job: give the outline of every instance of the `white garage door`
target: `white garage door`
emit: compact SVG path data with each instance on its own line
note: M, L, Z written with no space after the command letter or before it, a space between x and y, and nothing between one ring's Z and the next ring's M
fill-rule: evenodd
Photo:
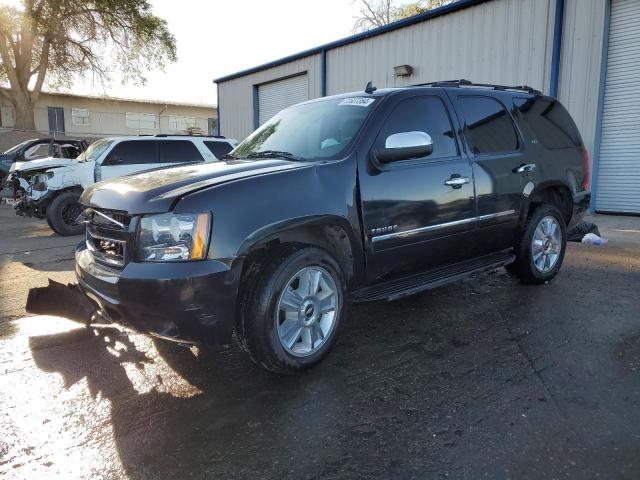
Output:
M612 0L611 17L603 115L596 199L596 210L606 212L640 213L640 0Z
M259 125L261 125L285 108L307 100L308 100L308 75L304 74L258 86Z

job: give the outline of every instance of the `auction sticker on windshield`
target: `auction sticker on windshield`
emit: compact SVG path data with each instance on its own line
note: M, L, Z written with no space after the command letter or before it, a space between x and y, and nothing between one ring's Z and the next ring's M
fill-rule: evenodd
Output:
M371 98L361 97L354 97L350 98L346 98L337 104L341 106L344 105L367 107L373 103L375 99Z

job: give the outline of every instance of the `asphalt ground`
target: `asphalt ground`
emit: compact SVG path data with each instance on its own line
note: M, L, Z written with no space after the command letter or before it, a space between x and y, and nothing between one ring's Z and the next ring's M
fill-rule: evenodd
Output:
M24 310L28 288L46 285L48 277L61 282L73 281L73 249L80 239L54 236L44 221L16 218L9 206L0 205L0 477L12 479L44 478L279 479L421 479L440 478L469 479L636 479L640 478L640 218L599 216L594 219L609 242L604 248L570 244L560 276L546 286L522 286L501 270L392 303L382 302L353 306L335 349L321 365L298 377L276 377L258 368L236 347L210 350L178 347L110 325L89 328L58 317L27 316Z

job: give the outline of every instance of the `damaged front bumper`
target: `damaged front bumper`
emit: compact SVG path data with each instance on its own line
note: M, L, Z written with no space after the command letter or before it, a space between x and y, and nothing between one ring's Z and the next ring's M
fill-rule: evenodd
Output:
M13 192L14 208L17 215L28 217L45 218L46 214L46 209L51 202L54 196L53 192L47 189L45 182L37 182L37 176L31 175L27 178L20 175L19 172L14 172L7 178L7 185L13 188Z
M83 242L76 251L76 274L79 289L95 304L103 316L117 323L129 326L138 331L182 343L228 344L232 337L235 315L236 282L232 281L233 275L226 264L213 260L194 262L156 263L144 263L130 262L121 270L106 266L97 261Z

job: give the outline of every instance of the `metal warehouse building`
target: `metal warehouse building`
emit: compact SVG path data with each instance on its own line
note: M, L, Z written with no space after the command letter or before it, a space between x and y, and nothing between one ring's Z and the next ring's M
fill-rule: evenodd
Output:
M581 131L592 159L592 209L603 212L640 213L640 0L462 0L448 5L380 28L356 35L215 80L218 86L218 116L221 133L241 140L284 107L313 98L363 89L368 80L378 87L404 86L432 81L464 78L477 82L511 85L528 85L559 98L569 110Z

